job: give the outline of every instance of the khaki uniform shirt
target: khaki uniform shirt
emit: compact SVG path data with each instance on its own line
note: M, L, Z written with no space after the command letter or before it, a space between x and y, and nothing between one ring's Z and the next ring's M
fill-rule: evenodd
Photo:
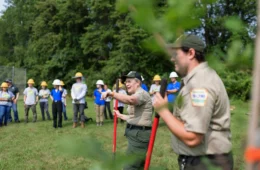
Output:
M152 103L151 98L148 92L147 92L140 87L141 88L137 89L136 93L132 94L135 95L137 97L138 101L139 102L135 105L129 105L127 109L128 113L130 116L130 117L127 121L127 123L132 124L130 125L145 126L151 127L152 121Z
M180 92L174 108L174 114L177 118L183 122L186 130L192 132L193 132L205 135L201 144L193 148L191 148L186 145L180 140L176 136L172 135L172 145L173 149L177 154L184 155L194 156L214 154L221 154L230 152L232 147L231 141L230 122L230 110L229 99L226 90L222 81L215 71L208 67L207 63L205 62L199 65L192 70L183 80L184 85Z

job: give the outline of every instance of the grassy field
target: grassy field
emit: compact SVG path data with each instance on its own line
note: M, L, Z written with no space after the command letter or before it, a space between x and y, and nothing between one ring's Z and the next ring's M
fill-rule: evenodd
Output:
M72 169L76 170L85 169L94 169L93 166L99 161L94 161L87 158L84 154L84 150L88 150L91 145L74 142L70 142L68 146L71 145L80 147L79 155L69 155L64 153L71 148L67 148L59 149L60 141L70 138L83 141L87 137L92 137L97 139L102 145L101 149L111 154L112 146L112 142L113 122L110 120L105 121L104 126L100 127L96 126L95 122L88 122L84 129L78 127L74 129L72 127L72 104L68 101L67 113L70 121L63 121L63 129L54 129L52 126L52 121L42 121L39 106L37 106L38 120L36 123L32 123L32 114L30 111L30 122L27 124L23 124L24 116L22 101L19 105L19 117L22 122L19 124L11 123L6 127L0 128L0 170L7 170L68 170ZM243 153L245 142L248 119L248 115L244 114L248 112L248 103L244 103L239 101L234 101L231 103L237 107L232 113L232 125L233 147L233 151L235 163L235 170L241 170L245 169L244 166ZM177 170L178 168L176 159L177 157L173 152L170 145L170 133L162 121L159 127L151 164L152 167L160 167L159 169ZM118 138L117 149L118 153L124 153L127 144L124 133L125 124L118 124ZM92 99L88 99L89 109L85 110L86 115L95 119L94 105ZM104 153L98 150L96 154L102 156Z

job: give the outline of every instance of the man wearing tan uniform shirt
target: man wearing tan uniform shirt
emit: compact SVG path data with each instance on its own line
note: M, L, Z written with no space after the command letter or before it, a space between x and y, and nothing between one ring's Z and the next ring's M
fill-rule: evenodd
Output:
M156 94L154 103L154 107L165 122L172 133L172 145L174 152L179 155L178 161L180 170L209 170L211 165L219 168L222 170L233 170L233 159L231 151L232 147L231 140L229 99L223 83L220 78L214 70L210 68L205 60L203 52L205 47L203 41L198 37L194 35L183 35L173 44L169 46L169 50L172 54L172 59L175 64L175 69L183 79L182 88L176 101L173 114L167 109L167 100L162 98L159 94Z
M134 163L125 166L123 170L136 170L143 169L144 165L145 155L147 151L149 141L151 132L152 116L152 103L151 98L148 92L147 92L141 88L141 83L142 81L141 76L137 71L132 71L122 78L122 82L125 82L126 87L127 91L131 96L125 94L113 92L106 92L102 93L102 98L109 96L113 97L121 102L129 105L127 111L128 111L128 115L121 114L119 111L116 111L117 116L123 120L126 120L127 124L125 132L125 135L128 141L128 145L126 153L129 155L135 156L136 160Z

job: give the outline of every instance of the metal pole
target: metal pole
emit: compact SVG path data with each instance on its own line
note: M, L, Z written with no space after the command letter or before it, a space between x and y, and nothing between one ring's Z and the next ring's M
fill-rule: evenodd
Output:
M253 77L252 96L251 112L250 116L251 115L249 122L248 135L248 147L254 147L256 146L255 139L256 129L258 126L259 117L260 109L260 64L260 19L260 0L258 0L257 16L258 22L257 27L257 31L255 47L255 53L254 64ZM246 169L249 170L253 170L253 164L248 162L247 165Z
M15 69L14 65L13 67L12 65L12 82L14 82Z

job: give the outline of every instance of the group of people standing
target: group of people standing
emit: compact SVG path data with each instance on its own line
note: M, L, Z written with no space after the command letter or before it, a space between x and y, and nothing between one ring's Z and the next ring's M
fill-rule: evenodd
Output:
M36 107L39 102L42 118L43 122L45 119L45 113L48 120L51 120L49 109L49 97L52 103L53 128L62 128L62 115L63 113L64 120L68 120L66 110L67 102L66 98L68 93L64 86L64 82L58 79L55 79L52 84L54 88L50 91L47 87L49 87L45 80L41 82L41 87L40 92L34 87L35 83L33 79L29 79L27 82L28 86L23 92L24 96L23 100L24 104L25 117L24 119L25 123L29 123L29 117L28 119L30 108L33 114L33 118L32 122L37 122L37 114ZM8 79L1 84L0 99L0 126L5 125L6 127L8 122L12 122L11 109L13 109L14 117L14 121L18 123L20 122L17 109L17 101L19 97L19 89L13 85L11 80ZM86 102L85 98L87 91L87 85L81 81L83 77L82 73L78 72L75 76L76 83L74 83L71 90L71 94L73 106L73 128L76 128L79 120L83 129L86 118L84 114L84 110L86 106Z

